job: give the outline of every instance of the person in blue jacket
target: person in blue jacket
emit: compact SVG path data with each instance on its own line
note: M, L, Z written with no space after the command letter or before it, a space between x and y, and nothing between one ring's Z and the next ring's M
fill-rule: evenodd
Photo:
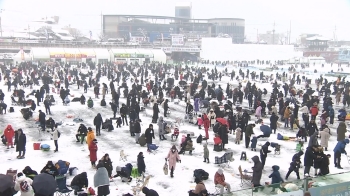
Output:
M346 144L349 144L349 139L345 139L343 140L338 142L333 151L334 151L334 161L335 167L337 167L339 169L343 169L340 164L341 159L341 155L343 152L346 156L347 154L347 152L345 150Z
M269 176L269 178L272 178L271 183L271 187L273 187L272 191L270 192L274 192L276 187L277 189L280 186L279 183L284 182L280 174L279 169L280 167L276 165L275 165L273 166L272 167L273 171Z

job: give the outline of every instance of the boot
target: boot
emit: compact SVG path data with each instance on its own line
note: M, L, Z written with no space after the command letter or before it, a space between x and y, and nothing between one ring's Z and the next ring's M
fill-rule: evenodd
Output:
M170 174L171 178L175 177L173 175L174 169L172 167Z
M203 162L206 162L207 160L205 157Z
M209 163L209 158L207 158L207 163Z

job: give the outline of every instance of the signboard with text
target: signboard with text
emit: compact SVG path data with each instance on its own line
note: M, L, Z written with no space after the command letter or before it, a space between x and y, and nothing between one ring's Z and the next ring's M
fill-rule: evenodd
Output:
M177 35L172 35L171 40L172 45L175 46L180 46L184 45L184 36L179 34Z
M325 196L350 196L350 182L343 182L345 183L340 183L326 186L311 188L310 187L309 192L312 194L310 195Z
M185 52L194 53L198 53L200 52L200 48L188 48L172 47L165 47L163 48L162 48L165 53L178 52Z

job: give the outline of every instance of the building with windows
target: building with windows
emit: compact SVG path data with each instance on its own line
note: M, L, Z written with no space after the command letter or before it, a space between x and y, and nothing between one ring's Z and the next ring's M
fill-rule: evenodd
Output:
M132 15L103 15L103 35L105 40L112 38L122 38L127 41L147 42L156 43L171 44L171 35L176 34L180 34L184 36L184 42L192 42L199 41L203 37L231 37L233 43L244 43L245 23L245 19L235 18L223 18L201 19L195 19L191 18L191 5L178 5L175 9L175 17L169 16Z

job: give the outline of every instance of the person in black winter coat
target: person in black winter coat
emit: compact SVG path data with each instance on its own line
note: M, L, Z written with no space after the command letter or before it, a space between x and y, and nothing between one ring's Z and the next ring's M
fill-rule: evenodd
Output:
M288 180L289 175L294 171L296 173L297 177L297 179L300 179L299 172L300 164L301 164L300 160L297 159L293 160L290 164L290 166L285 178L285 180Z
M81 191L83 188L87 188L88 186L88 181L87 174L86 172L82 172L82 173L75 176L71 182L71 187L74 191L74 195L77 195L77 192Z
M27 166L22 170L23 174L27 175L25 176L33 180L36 175L37 177L38 173L34 170L32 170L30 166Z
M46 122L46 127L51 129L53 132L53 130L55 126L55 121L50 117Z
M188 114L192 112L193 112L193 107L191 103L189 102L191 101L188 101L186 107L186 111L185 109L186 114Z
M145 195L146 196L159 196L159 195L156 191L152 189L148 189L147 187L144 187L143 186L142 191Z
M77 132L76 137L77 141L75 142L81 142L82 145L84 141L85 136L86 138L87 133L87 129L85 125L84 124L80 124L80 125Z
M304 159L304 167L305 165L304 171L304 175L309 175L310 169L312 165L313 167L314 159L318 158L317 157L315 154L316 150L317 152L318 147L317 146L313 146L311 147L307 147L305 152Z
M227 126L225 125L220 125L219 130L218 128L218 133L222 141L222 149L225 149L225 144L228 144L228 137Z
M101 126L103 122L103 120L100 113L98 113L96 117L94 119L94 124L96 128L96 136L100 136L101 135L100 132Z
M58 175L58 171L56 167L54 165L52 161L48 161L46 165L41 171L40 173L46 173L53 176L54 177L56 177Z
M51 113L50 109L51 103L49 99L48 98L44 100L44 104L46 113L49 113L47 114L51 115Z
M141 175L145 172L146 166L144 160L143 152L139 152L138 156L137 157L137 162L138 174Z
M109 104L111 105L111 108L113 112L113 118L116 118L116 114L118 110L118 106L114 103L110 102Z
M168 105L168 99L166 99L163 104L164 112L164 117L167 117L167 112L169 108Z
M19 156L18 154L17 158L25 158L26 146L26 136L23 132L22 129L18 129L15 133L15 143L14 143L16 146L16 152L19 152Z
M312 136L315 132L316 130L318 132L319 131L316 124L314 120L311 120L308 125L307 128L309 137L310 136Z
M122 118L123 123L123 127L125 122L127 126L128 125L127 116L129 112L128 113L128 109L126 105L124 104L122 104L122 107L120 109L120 114Z
M151 123L149 126L150 127L146 129L145 134L146 141L147 145L148 151L150 151L149 146L151 143L152 145L152 138L155 139L154 133L153 126Z
M100 161L102 162L108 173L108 176L111 178L112 177L112 173L113 169L112 162L109 156L109 154L105 154Z
M270 147L270 142L266 142L262 147L260 151L260 157L263 169L266 161L267 153L269 153L272 151L268 150L269 145Z
M153 108L153 109L152 123L157 123L159 115L159 108L157 103L154 103Z
M43 113L40 109L39 112L39 119L40 125L42 129L42 131L45 131L45 127L46 119L45 120L46 116L45 113Z
M273 112L270 118L270 126L271 130L275 131L274 132L274 134L276 134L277 124L279 117Z
M134 124L134 131L135 137L135 141L138 145L138 140L140 136L141 130L140 119L137 119Z

